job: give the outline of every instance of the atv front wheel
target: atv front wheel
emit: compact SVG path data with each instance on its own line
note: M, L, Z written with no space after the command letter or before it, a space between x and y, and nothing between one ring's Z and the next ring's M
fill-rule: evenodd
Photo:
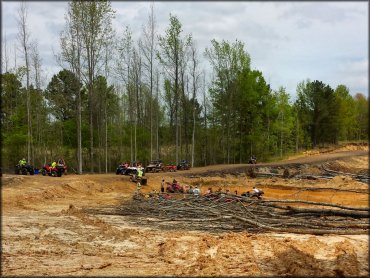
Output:
M57 176L57 172L56 171L52 171L51 174L52 177L56 177Z

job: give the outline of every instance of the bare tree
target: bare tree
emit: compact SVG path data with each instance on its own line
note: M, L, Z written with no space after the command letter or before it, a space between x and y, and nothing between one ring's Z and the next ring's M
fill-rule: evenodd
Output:
M132 79L134 86L135 97L134 99L135 107L133 115L134 113L134 161L138 160L137 159L137 128L138 124L142 122L142 113L141 98L142 100L141 93L141 82L142 64L140 52L139 53L140 49L135 49L135 47L133 51L132 68Z
M112 19L114 16L114 11L112 10L110 2L106 1L96 1L92 2L84 1L78 1L80 5L80 15L79 19L82 27L81 32L83 51L83 58L84 64L82 74L87 85L88 93L89 116L90 128L90 171L94 173L94 137L93 114L93 105L92 101L93 95L93 83L99 69L99 63L104 62L103 50L106 43L112 39Z
M180 104L180 99L183 88L181 82L181 71L183 63L182 59L184 55L186 47L190 45L191 39L190 35L183 38L179 37L182 31L182 25L176 16L170 15L170 26L166 31L166 35L163 37L159 36L159 41L160 51L156 54L160 62L164 67L165 72L169 79L168 88L171 93L170 94L173 99L176 136L175 147L176 164L179 164L179 143L180 139L179 126Z
M104 67L104 53L105 45L111 41L113 36L112 25L112 20L114 16L114 12L109 1L89 1L75 0L70 3L70 8L68 16L70 28L68 39L64 42L70 45L69 51L74 55L66 55L71 62L78 65L78 71L79 77L83 80L87 87L88 93L89 120L90 136L90 171L94 172L94 144L93 105L93 83L101 67ZM78 58L76 62L76 57Z
M7 45L7 39L6 32L4 32L4 38L2 42L3 44L3 49L2 62L1 60L2 65L1 69L4 70L5 68L5 73L8 72L9 66L9 57Z
M33 41L30 46L30 62L32 70L33 76L33 80L35 85L36 91L33 92L39 96L40 96L42 82L41 81L41 71L42 73L41 64L42 60L39 53L37 41ZM44 144L43 135L42 137L43 131L43 126L39 109L41 107L32 105L31 114L35 120L34 141L34 146L32 149L32 156L34 157L38 157L39 151L38 146ZM35 156L35 151L38 150L37 156ZM32 104L32 98L31 101Z
M131 67L132 63L133 42L132 37L132 33L128 25L126 27L122 36L117 42L117 48L116 46L118 56L116 60L115 67L115 73L118 78L124 82L128 99L127 111L129 116L129 121L132 125L134 119L133 116L134 100L130 84L132 76L132 71ZM134 159L133 146L132 129L131 127L130 138L130 157L131 161ZM121 105L124 106L124 104Z
M105 91L105 102L104 109L105 129L105 173L108 173L108 127L107 108L107 91ZM105 76L106 80L108 80L109 70L109 62L112 56L112 54L109 50L109 44L106 44L105 47Z
M198 72L198 68L199 60L197 56L197 52L194 41L193 40L191 47L191 51L190 49L191 55L192 68L191 70L192 84L192 88L193 96L192 94L193 108L193 121L192 140L191 161L191 165L194 166L194 162L195 142L195 137L196 117L196 102L200 73Z
M150 11L146 25L143 26L143 43L140 44L141 50L144 57L143 65L147 73L147 76L149 80L150 88L150 148L150 159L153 160L153 122L153 100L152 102L153 97L154 77L154 68L156 45L156 39L155 41L156 33L156 25L154 11L154 4L152 3L150 7Z
M33 75L36 89L41 89L42 82L41 81L41 64L42 60L39 53L37 40L36 42L35 40L31 45L31 63L33 71Z
M29 53L30 49L29 40L30 34L27 27L27 8L25 2L21 1L18 11L18 16L17 20L18 26L18 38L23 54L25 62L26 74L26 93L27 121L27 160L32 164L33 160L32 153L32 123L30 107L30 93L29 89L30 81L30 76Z
M79 82L81 82L81 58L82 46L81 35L80 37L82 27L79 23L79 4L75 1L70 1L67 13L65 17L66 22L66 26L64 30L61 34L60 42L61 50L61 55L57 58L61 61L67 63L72 72L76 75ZM77 149L78 173L81 174L83 170L82 167L82 135L81 131L82 123L81 94L80 89L77 93Z
M157 158L160 158L159 143L159 133L160 115L159 106L160 108L159 99L159 72L157 69L156 74L156 105L158 109L156 116L156 150Z
M207 133L208 135L207 128L208 128L207 123L207 106L206 87L206 83L205 79L206 75L205 71L203 71L203 89L202 87L203 93L203 98L204 116L204 124L205 138L203 154L204 163L205 167L207 164L207 160L208 144L208 140Z

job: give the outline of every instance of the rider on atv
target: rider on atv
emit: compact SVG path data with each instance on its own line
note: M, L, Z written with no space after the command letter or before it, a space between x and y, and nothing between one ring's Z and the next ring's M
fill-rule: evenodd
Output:
M27 175L28 171L30 174L30 175L34 175L34 170L33 166L29 165L24 157L19 162L15 167L15 174L20 174Z
M22 167L27 165L27 162L25 158L23 158L19 161L19 165Z
M65 166L60 164L57 164L54 160L52 163L43 165L42 174L44 176L48 175L49 176L57 177L61 177L64 172L65 174Z
M257 162L256 156L254 155L253 155L250 157L249 164L256 164Z

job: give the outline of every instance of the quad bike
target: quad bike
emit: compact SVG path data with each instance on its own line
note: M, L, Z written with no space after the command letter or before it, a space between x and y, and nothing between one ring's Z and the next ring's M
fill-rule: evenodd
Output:
M119 174L123 175L127 168L126 166L125 168L125 166L121 164L121 165L118 166L116 170L116 174L119 175Z
M253 156L249 159L248 164L257 164L257 160L255 156Z
M174 172L176 172L177 168L177 166L175 165L167 165L163 167L163 171Z
M122 173L122 175L131 175L129 176L133 175L136 175L138 171L136 167L129 167L125 169Z
M152 160L146 168L145 167L145 172L156 172L163 171L163 164L161 160L153 160L153 162Z
M264 193L262 190L259 190L259 192L256 192L252 190L251 192L249 191L242 193L241 196L246 197L252 198L254 197L260 199L261 199L261 198Z
M190 163L186 160L182 160L178 166L177 164L177 170L188 170L192 167L190 167Z
M17 164L15 167L15 174L20 175L18 174L27 175L27 173L30 173L30 175L34 175L34 170L33 166L29 165L30 164L25 165L21 165Z
M142 185L146 185L147 183L147 178L145 176L139 177L138 178L137 174L133 174L131 175L130 176L130 181L131 181L136 183L140 181L141 186Z
M166 192L169 193L184 193L184 191L183 187L178 184L179 183L173 184L167 182Z
M63 168L63 174L67 175L67 168L68 168L66 164L57 164L57 166L56 166L58 169Z
M46 175L54 177L61 177L64 172L65 172L65 168L64 165L60 164L58 164L54 167L51 166L51 164L44 164L41 172L43 176L47 176Z

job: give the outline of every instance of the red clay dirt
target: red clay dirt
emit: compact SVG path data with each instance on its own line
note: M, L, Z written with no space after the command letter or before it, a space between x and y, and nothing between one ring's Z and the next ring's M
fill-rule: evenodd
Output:
M369 276L369 240L367 235L331 235L316 236L308 234L270 233L251 234L247 232L216 233L176 230L162 230L134 225L123 216L111 215L93 215L82 212L82 209L115 206L131 198L137 186L129 181L129 177L113 174L69 175L58 178L40 176L21 176L2 174L2 276L28 276L32 275L61 276L237 276L280 276L285 275L318 277L323 276ZM162 177L168 182L175 178L182 184L199 185L203 194L208 187L242 191L250 190L255 185L265 191L264 199L284 199L316 201L362 207L369 207L369 194L368 185L347 176L339 176L329 180L303 180L276 178L250 178L245 175L199 175L209 173L216 173L226 168L240 168L241 165L218 165L170 173L146 174L149 183L141 189L145 193L159 190ZM312 155L294 160L294 163L307 163L305 171L310 172L317 170L313 164L328 161L344 172L366 171L369 162L366 149L361 152L351 150L339 152ZM336 191L332 189L357 189L360 192ZM321 187L319 191L302 190L310 187ZM280 164L292 163L292 159Z

